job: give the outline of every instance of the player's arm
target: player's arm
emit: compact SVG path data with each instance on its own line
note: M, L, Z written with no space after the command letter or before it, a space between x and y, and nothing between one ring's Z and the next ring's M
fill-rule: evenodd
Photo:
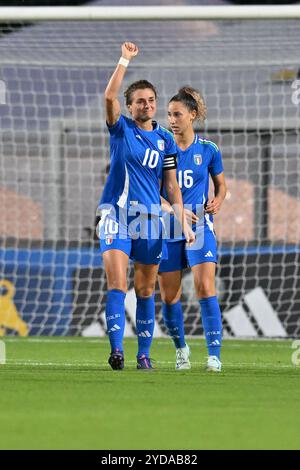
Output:
M118 97L120 90L126 71L126 69L131 59L138 54L138 49L136 45L130 42L126 42L122 44L122 56L117 66L110 79L105 91L104 98L105 96L106 120L108 125L113 126L117 122L119 118L121 113L121 109Z
M171 205L166 199L161 196L160 195L161 203L161 207L162 211L167 213L171 215L174 215L174 211Z
M167 213L171 215L174 215L174 211L172 206L166 199L161 196L161 205L162 211ZM196 224L199 219L195 213L194 213L190 210L186 208L184 208L184 212L186 216L187 222L190 224Z
M214 215L218 213L220 209L227 192L227 188L224 174L223 172L212 177L214 185L214 191L215 195L214 196L207 204L205 210L206 213Z
M182 225L182 229L188 244L193 244L195 240L195 235L186 218L184 211L181 191L178 184L176 176L176 169L170 169L164 172L164 184L170 204L171 204L175 215Z

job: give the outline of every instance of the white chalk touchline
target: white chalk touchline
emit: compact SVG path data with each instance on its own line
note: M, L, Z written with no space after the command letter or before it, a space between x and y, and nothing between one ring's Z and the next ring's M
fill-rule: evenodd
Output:
M73 362L40 362L32 360L7 360L5 365L28 366L36 366L67 367L73 368L80 367L99 367L108 366L107 362L95 361L78 361L74 360ZM237 368L246 368L248 367L262 369L266 368L273 369L287 369L285 368L295 369L295 366L287 364L259 363L252 362L252 363L241 362L237 363L231 362L226 362L224 365L224 369L228 368L232 369ZM155 364L165 366L174 365L174 361L155 361ZM205 366L205 362L192 361L191 364L195 366ZM127 360L125 364L136 364L136 361L132 360Z
M85 338L81 337L64 339L58 338L49 339L45 338L21 338L21 342L19 337L4 337L3 340L8 343L18 343L22 344L26 343L63 344L77 344L81 342L85 344L96 344L100 346L105 346L109 343L107 338ZM278 349L290 349L292 340L291 339L281 340L271 340L261 339L255 340L254 344L249 342L249 340L233 339L225 339L226 349L242 348L246 345L247 348L257 348L255 347ZM191 346L199 347L203 345L203 338L199 338L198 342L194 339L187 342ZM156 341L154 338L154 344L167 346L172 343L170 342L167 337L165 341ZM266 344L266 341L273 341L270 343Z

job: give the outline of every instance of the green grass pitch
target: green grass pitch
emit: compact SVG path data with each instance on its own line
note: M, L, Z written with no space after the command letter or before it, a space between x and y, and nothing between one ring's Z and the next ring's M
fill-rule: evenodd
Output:
M248 341L224 340L222 360L224 368L222 374L206 373L204 369L206 354L204 341L195 339L189 341L192 352L192 370L183 372L174 370L174 350L169 339L157 339L153 341L152 355L156 360L156 370L152 372L135 370L136 341L132 339L125 341L125 370L112 372L107 364L109 345L107 339L67 338L31 338L23 339L8 337L3 339L6 345L7 361L5 365L0 365L0 449L146 449L170 450L177 449L300 449L299 419L300 413L300 366L291 365L292 341Z

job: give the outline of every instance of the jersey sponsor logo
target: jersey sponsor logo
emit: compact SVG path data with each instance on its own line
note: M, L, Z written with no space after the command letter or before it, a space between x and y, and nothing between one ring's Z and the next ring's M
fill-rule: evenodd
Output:
M209 250L205 255L205 257L213 257L213 255L211 251Z
M201 165L202 163L202 155L200 154L195 154L194 157L194 163L197 165Z
M164 151L165 147L165 143L164 140L158 140L157 142L158 148L159 150Z

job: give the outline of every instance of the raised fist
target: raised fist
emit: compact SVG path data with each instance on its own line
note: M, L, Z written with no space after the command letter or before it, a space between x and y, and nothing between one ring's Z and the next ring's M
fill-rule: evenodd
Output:
M123 43L121 48L122 50L122 57L126 58L126 59L130 60L137 55L139 51L137 46L133 43L129 42L124 42L126 43Z

